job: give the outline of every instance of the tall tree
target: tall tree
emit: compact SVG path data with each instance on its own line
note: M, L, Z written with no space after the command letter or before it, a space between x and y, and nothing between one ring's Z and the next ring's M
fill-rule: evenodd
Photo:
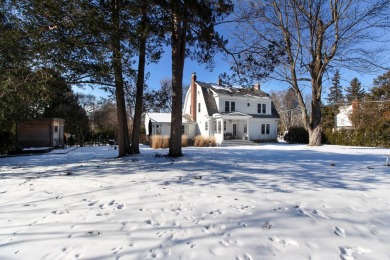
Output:
M330 91L327 98L328 104L333 105L341 105L344 101L344 97L342 87L340 84L340 73L338 69L337 69L332 79L332 86L330 87Z
M381 31L371 29L379 27L388 22L387 16L390 4L389 0L379 0L369 4L363 0L311 0L307 1L293 0L271 0L257 1L237 0L237 18L238 22L233 29L232 36L235 40L235 47L229 52L233 55L236 66L234 66L235 72L241 78L250 77L258 81L263 77L268 75L272 78L285 82L296 92L304 124L309 133L309 145L320 145L322 129L321 98L323 86L323 76L331 64L339 61L344 65L361 65L368 60L366 47L370 45L364 43L379 39ZM310 107L305 106L303 91L308 85L311 90L311 100ZM372 60L364 64L376 64Z
M390 99L390 71L387 71L387 72L382 75L381 75L374 79L373 84L374 82L374 86L370 89L370 93L369 94L372 100L384 100L389 101Z
M75 1L55 1L51 0L47 1L33 0L31 1L18 1L25 17L26 25L35 37L34 44L40 66L56 66L60 72L67 76L68 82L79 84L95 84L108 88L114 88L117 107L118 131L117 139L119 156L123 156L130 152L130 142L127 121L126 105L124 93L124 86L131 76L134 52L132 43L133 23L133 1L118 0L96 1L87 1L83 0Z
M136 87L136 95L133 124L132 139L130 150L131 155L140 153L139 147L140 139L141 121L142 117L145 81L145 67L148 56L150 61L156 61L160 58L161 50L161 43L163 39L163 30L162 25L160 22L161 18L155 4L151 3L154 1L133 1L135 2L133 6L138 14L139 18L135 20L139 21L137 25L134 37L134 46L137 46L138 52L138 65Z
M364 98L365 94L365 90L364 90L360 81L359 81L356 77L351 80L350 85L345 88L346 95L346 99L348 103L350 103L355 100L360 101Z
M204 1L198 0L194 1L186 0L181 1L173 0L160 1L161 6L166 16L168 39L171 46L172 70L172 107L171 130L169 149L169 156L174 157L178 157L182 156L181 146L182 124L182 86L185 58L189 57L201 62L210 62L214 54L216 53L223 42L222 38L215 30L215 26L227 15L231 12L233 6L231 0L216 0Z
M289 128L293 126L302 126L302 122L299 111L299 105L294 91L291 87L289 90L285 91L272 92L271 97L280 116L281 128L282 134L284 131L288 131Z

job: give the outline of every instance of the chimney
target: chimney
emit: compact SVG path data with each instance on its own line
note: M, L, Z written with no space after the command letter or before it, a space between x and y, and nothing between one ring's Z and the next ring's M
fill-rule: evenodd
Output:
M222 80L219 76L218 79L217 83L220 87L222 84Z
M254 90L260 90L260 84L258 83L256 83L253 87Z
M196 73L194 72L191 77L191 101L190 114L193 121L196 121L197 105L197 88L195 83L196 81Z

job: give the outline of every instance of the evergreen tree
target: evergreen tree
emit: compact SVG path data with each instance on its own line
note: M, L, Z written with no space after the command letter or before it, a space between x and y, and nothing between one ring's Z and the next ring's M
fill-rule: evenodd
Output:
M345 88L346 96L346 100L349 104L350 103L355 100L359 100L360 101L364 98L365 94L365 91L362 86L361 82L360 82L356 77L351 80L350 85Z
M341 105L344 101L344 97L340 83L340 73L337 69L332 79L332 86L330 87L330 91L327 98L326 98L328 102L329 105L336 105L334 104Z
M169 146L169 156L174 157L178 157L182 156L181 146L182 124L182 88L183 74L185 59L189 57L203 63L212 62L212 58L219 49L223 46L224 42L222 38L215 29L216 24L232 11L233 5L231 0L214 0L204 1L198 0L194 1L186 0L179 1L175 0L158 1L164 14L166 25L167 41L171 44L172 72L172 105L171 132Z
M374 82L374 86L375 87L371 88L369 95L372 100L390 100L390 71L389 71L384 74L374 79L373 84Z

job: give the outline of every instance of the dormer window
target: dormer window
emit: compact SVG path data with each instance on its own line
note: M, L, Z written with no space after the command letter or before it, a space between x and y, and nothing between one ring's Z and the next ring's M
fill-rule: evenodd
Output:
M235 102L233 101L225 101L225 112L234 112L235 110Z
M257 110L258 114L266 114L267 110L266 112L266 104L260 104L259 102L258 107L258 112Z

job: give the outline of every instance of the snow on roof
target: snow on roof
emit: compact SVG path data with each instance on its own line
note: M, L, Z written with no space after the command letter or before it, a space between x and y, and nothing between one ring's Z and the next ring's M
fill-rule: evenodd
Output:
M151 121L153 122L166 123L170 123L171 121L171 113L148 113L149 119L153 120Z
M152 122L165 123L171 123L171 113L148 113L149 119L153 120L152 121ZM184 115L182 117L182 123L185 123L192 122L192 120Z

